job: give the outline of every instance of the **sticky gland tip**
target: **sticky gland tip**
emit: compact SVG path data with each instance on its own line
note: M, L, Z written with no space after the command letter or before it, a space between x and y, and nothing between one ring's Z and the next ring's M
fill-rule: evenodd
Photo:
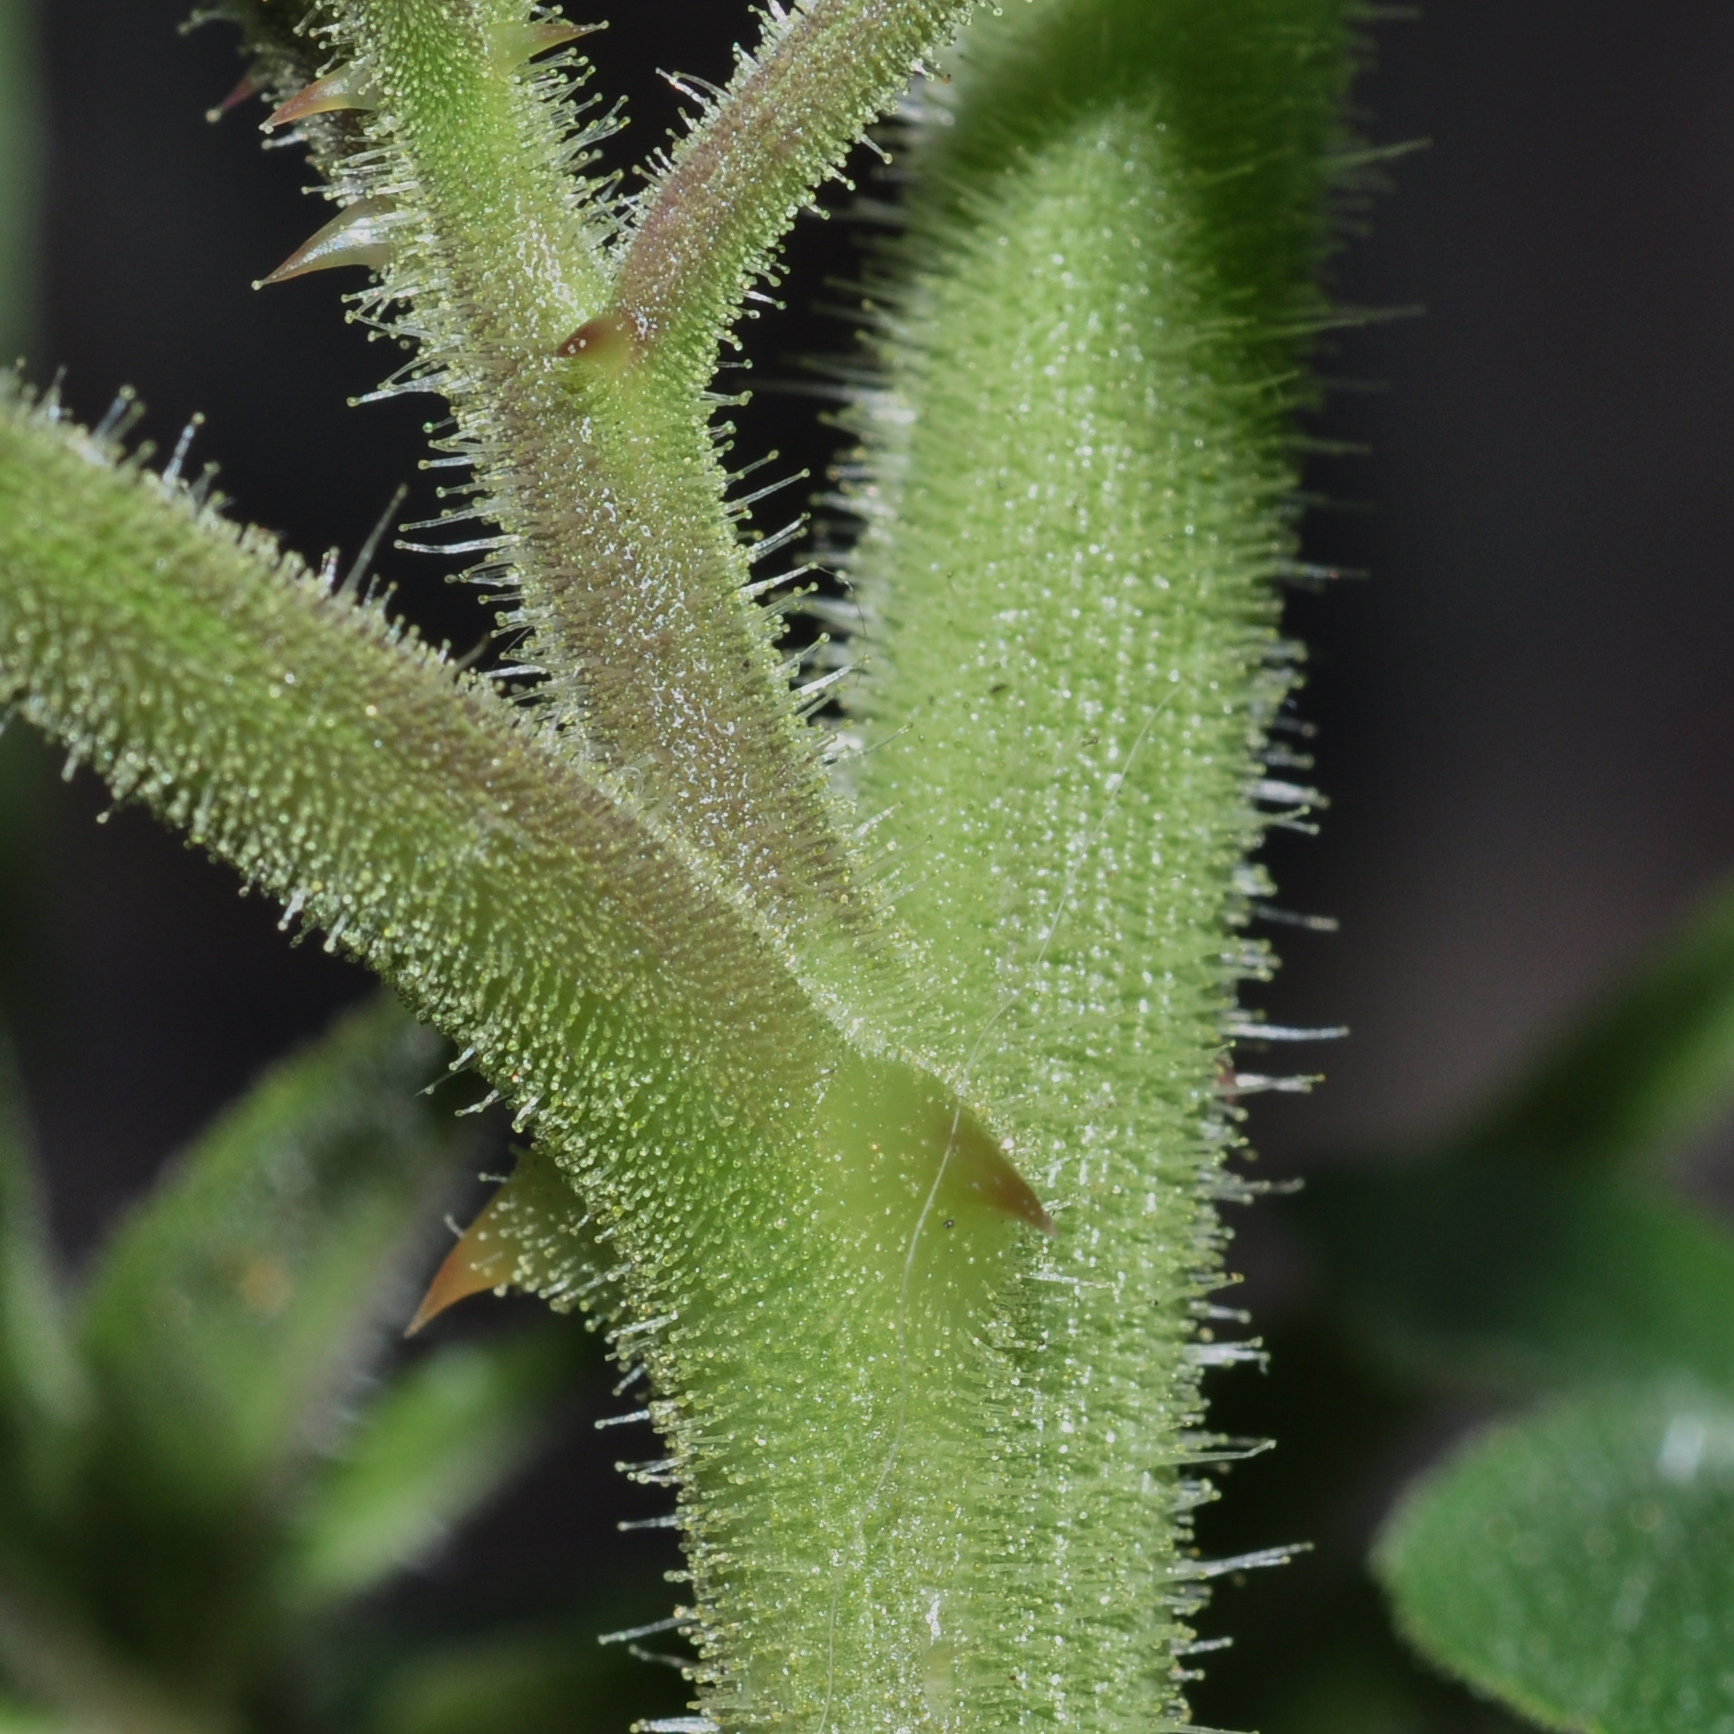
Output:
M221 103L205 111L205 120L211 124L217 124L230 112L249 98L259 93L261 88L253 73L249 72L238 82Z

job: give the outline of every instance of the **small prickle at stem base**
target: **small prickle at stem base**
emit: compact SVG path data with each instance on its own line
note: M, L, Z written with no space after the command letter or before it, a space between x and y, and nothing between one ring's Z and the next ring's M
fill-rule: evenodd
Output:
M582 359L613 372L624 368L633 358L636 347L633 336L625 320L618 314L604 313L587 321L559 346L555 354L564 359Z
M405 1338L418 1334L430 1321L456 1303L482 1291L500 1288L511 1279L516 1259L515 1249L499 1230L510 1204L503 1204L511 1187L509 1182L499 1190L446 1255L404 1332Z

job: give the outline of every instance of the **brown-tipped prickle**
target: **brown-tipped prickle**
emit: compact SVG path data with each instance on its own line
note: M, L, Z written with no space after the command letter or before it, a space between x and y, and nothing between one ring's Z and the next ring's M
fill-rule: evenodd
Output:
M261 130L268 133L316 115L347 111L370 111L377 108L378 102L369 76L356 65L346 65L306 86L279 106L261 125Z
M266 277L255 283L255 288L273 285L319 271L353 265L378 269L388 262L393 252L388 223L397 210L393 201L383 198L361 199L323 227Z

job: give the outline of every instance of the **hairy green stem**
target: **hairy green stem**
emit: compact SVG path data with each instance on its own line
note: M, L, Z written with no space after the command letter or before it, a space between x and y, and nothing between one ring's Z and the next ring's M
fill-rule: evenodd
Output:
M165 484L15 404L0 414L0 693L374 968L472 1055L582 1201L553 1209L540 1156L513 1200L518 1281L606 1313L617 1358L644 1364L663 1453L633 1472L679 1489L704 1726L840 1731L1178 1728L1200 1580L1186 1514L1202 1498L1199 1375L1257 1347L1218 1339L1223 1155L1237 1137L1227 1054L1237 982L1269 967L1241 930L1262 880L1242 864L1275 803L1296 824L1310 799L1265 737L1293 677L1270 583L1291 563L1289 417L1315 294L1328 150L1347 63L1346 0L1040 0L978 24L950 96L930 91L911 155L921 186L875 296L883 386L856 401L868 750L851 776L897 869L890 899L870 882L750 598L699 389L730 296L950 9L921 0L816 0L738 80L642 207L617 278L602 190L563 180L560 96L517 52L536 17L515 0L351 0L328 18L367 108L320 133L333 180L365 220L322 244L386 268L364 312L423 345L400 384L443 390L458 420L447 454L478 466L478 513L551 683L538 725ZM644 345L608 309L645 306Z
M1266 823L1254 801L1301 808L1312 796L1267 772L1259 757L1291 674L1270 581L1292 557L1288 437L1297 326L1313 313L1326 161L1346 66L1341 0L1051 0L978 26L916 140L911 226L875 285L886 387L859 402L866 537L854 565L870 648L857 706L873 744L853 778L903 876L897 908L931 950L941 991L911 1007L904 1039L941 1057L1014 1118L1018 1161L1053 1210L1060 1232L1018 1302L989 1408L1001 1447L978 1521L995 1538L979 1605L1018 1612L981 1626L967 1694L981 1726L1149 1727L1152 1713L1183 1720L1185 1615L1196 1596L1184 1511L1206 1492L1180 1466L1203 1366L1252 1356L1255 1346L1188 1340L1218 1266L1220 1235L1210 1204L1234 1129L1221 1093L1236 979L1268 971L1263 948L1238 936L1254 877L1238 866Z
M535 1129L585 1201L586 1241L566 1240L563 1268L538 1255L536 1286L602 1307L617 1325L616 1354L647 1365L665 1455L641 1474L680 1489L695 1593L692 1620L715 1713L755 1724L812 1721L826 1696L920 1702L924 1595L965 1570L974 1537L957 1501L983 1477L978 1413L987 1334L1041 1215L974 1114L940 1083L893 1057L854 1051L811 1004L749 911L715 901L681 847L512 712L251 534L237 535L175 486L109 464L97 443L13 402L0 411L0 690L129 798L142 799L392 981L414 1009L452 1035Z
M703 122L679 145L669 166L634 210L628 249L616 274L610 311L638 347L676 353L675 367L701 388L714 370L715 343L737 317L743 296L800 209L855 145L866 128L885 114L904 91L915 64L945 42L969 10L967 0L802 0L788 14L771 4L769 42L755 55L742 54L728 90L707 106Z
M142 472L108 469L94 444L11 401L0 420L0 633L5 688L29 716L101 772L119 797L141 799L386 976L424 1016L475 1048L490 1077L553 1124L634 1118L633 1096L672 1069L753 1117L777 1111L762 1095L765 1071L779 1072L797 1092L821 1062L800 1057L811 1012L770 940L708 888L684 852L599 773L575 765L481 682L464 682L372 608L357 608L259 536L241 536Z
M521 274L526 295L566 213L569 185L544 164L537 175L538 199L496 233L493 183L506 159L533 160L516 136L470 125L464 89L518 82L490 60L486 32L512 23L521 7L496 3L468 30L453 28L453 8L426 0L370 0L353 15L355 48L380 85L382 109L371 131L390 146L385 185L419 224L388 279L436 286L417 295L405 328L422 340L421 362L458 414L456 451L473 459L486 496L481 515L499 521L507 541L497 580L520 597L506 623L530 630L525 653L555 673L548 699L574 720L585 750L632 778L733 885L742 885L786 931L814 927L865 911L816 758L779 676L767 617L740 594L749 566L722 505L724 482L697 398L671 408L602 364L557 355L559 341L600 309L605 289L592 283L583 298L544 300L545 316L517 323L518 285L500 278ZM516 90L522 125L551 135L561 123L548 104Z
M482 496L453 519L495 519L504 530L490 574L520 599L505 622L530 634L525 653L554 675L547 696L575 722L585 750L624 773L786 933L871 938L880 923L774 647L774 619L751 602L752 559L729 516L704 393L718 332L738 305L749 272L867 118L894 98L910 56L931 40L954 7L900 7L897 30L882 33L881 7L826 5L798 16L778 48L743 79L742 103L689 142L618 267L597 252L608 220L595 189L576 189L560 170L562 120L547 74L527 75L504 60L497 45L523 23L513 0L472 0L457 9L427 0L369 0L353 8L343 30L380 105L367 130L380 147L359 174L338 168L340 189L392 207L390 295L414 301L392 326L422 346L409 378L452 399L459 427L452 451L475 460ZM631 287L671 247L693 272L720 285L705 303L705 361L673 367L664 348L644 366L600 341L592 352L557 354L562 337L589 327L621 283ZM764 138L767 103L788 109L794 55L802 66L803 100L783 117L797 124L802 148L786 152Z

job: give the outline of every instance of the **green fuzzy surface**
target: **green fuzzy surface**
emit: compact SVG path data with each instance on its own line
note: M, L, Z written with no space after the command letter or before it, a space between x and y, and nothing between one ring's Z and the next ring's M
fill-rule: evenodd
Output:
M746 912L705 898L705 873L602 778L582 778L565 753L504 706L253 534L240 532L53 417L12 400L0 415L0 689L126 798L142 800L387 978L417 1012L459 1041L575 1185L585 1204L590 1277L543 1264L537 1285L604 1309L619 1358L646 1364L667 1455L631 1472L680 1491L692 1567L692 1619L715 1712L757 1724L811 1721L825 1702L894 1704L904 1719L923 1703L931 1586L959 1574L990 1446L977 1421L996 1296L1032 1233L978 1185L997 1159L955 1097L899 1060L851 1052Z
M988 1500L990 1594L1016 1616L990 1626L970 1686L982 1726L1149 1727L1152 1714L1183 1718L1177 1663L1190 1599L1180 1435L1197 1421L1199 1367L1247 1351L1189 1339L1200 1293L1217 1282L1220 1238L1209 1199L1233 1126L1219 1094L1237 978L1265 971L1262 948L1244 939L1236 870L1263 823L1252 796L1300 807L1255 757L1291 680L1270 579L1293 554L1285 504L1295 482L1285 434L1300 332L1313 316L1325 173L1346 59L1343 8L1314 0L1218 5L1103 2L1018 8L978 25L910 153L923 190L878 289L886 390L859 403L867 535L853 567L867 624L863 683L853 702L866 749L853 779L895 868L895 907L925 944L934 985L911 1009L909 1041L959 1070L1015 1126L1014 1155L1059 1224L1052 1247L1020 1289L991 1402L1003 1452Z
M606 311L685 170L722 151L681 220L717 241L682 301L704 343L785 219L900 75L905 38L879 39L883 0L817 0L771 31L759 67L811 34L811 136L770 192L706 208L776 144L777 103L715 110L616 240L602 190L564 178L573 140L562 79L498 54L532 10L505 0L363 0L329 8L332 40L366 69L378 107L313 134L340 197L373 199L395 255L360 313L423 345L404 380L445 391L457 416L446 454L477 464L480 524L549 682L527 715L318 581L295 561L17 399L0 406L0 697L393 983L535 1128L537 1187L563 1173L581 1208L540 1209L528 1180L514 1210L523 1284L601 1312L619 1361L644 1363L663 1455L627 1471L676 1493L688 1557L683 1615L699 1654L695 1728L867 1731L1180 1728L1191 1615L1212 1568L1192 1557L1187 1512L1203 1498L1200 1370L1255 1351L1212 1336L1235 1110L1225 1098L1228 1013L1268 958L1242 934L1264 806L1308 800L1258 759L1293 675L1271 584L1291 557L1289 417L1317 294L1328 158L1350 55L1341 0L1044 0L981 20L906 154L919 179L909 238L882 261L881 388L856 404L868 533L854 565L865 622L853 790L893 871L876 883L750 598L692 352L558 354L567 325ZM912 44L950 9L893 7Z
M722 308L705 325L700 385L691 352L652 351L625 367L560 354L562 341L610 308L623 249L602 251L618 220L607 186L579 174L608 125L579 119L573 99L582 66L502 64L495 47L526 13L519 0L367 0L344 9L337 37L346 57L369 72L382 106L365 120L368 149L332 161L335 197L391 200L393 258L361 312L416 345L401 386L444 394L456 419L445 449L475 467L479 497L453 509L454 542L486 555L475 577L510 605L500 621L526 635L519 658L548 674L539 701L567 725L577 751L627 776L715 865L719 882L742 887L769 919L816 951L835 928L870 934L877 925L818 759L816 736L802 725L767 615L744 592L758 571L723 501L728 484L702 383L711 371ZM780 200L799 204L822 161L789 165ZM740 304L744 255L721 264L729 308ZM713 246L733 232L726 221L703 226Z

